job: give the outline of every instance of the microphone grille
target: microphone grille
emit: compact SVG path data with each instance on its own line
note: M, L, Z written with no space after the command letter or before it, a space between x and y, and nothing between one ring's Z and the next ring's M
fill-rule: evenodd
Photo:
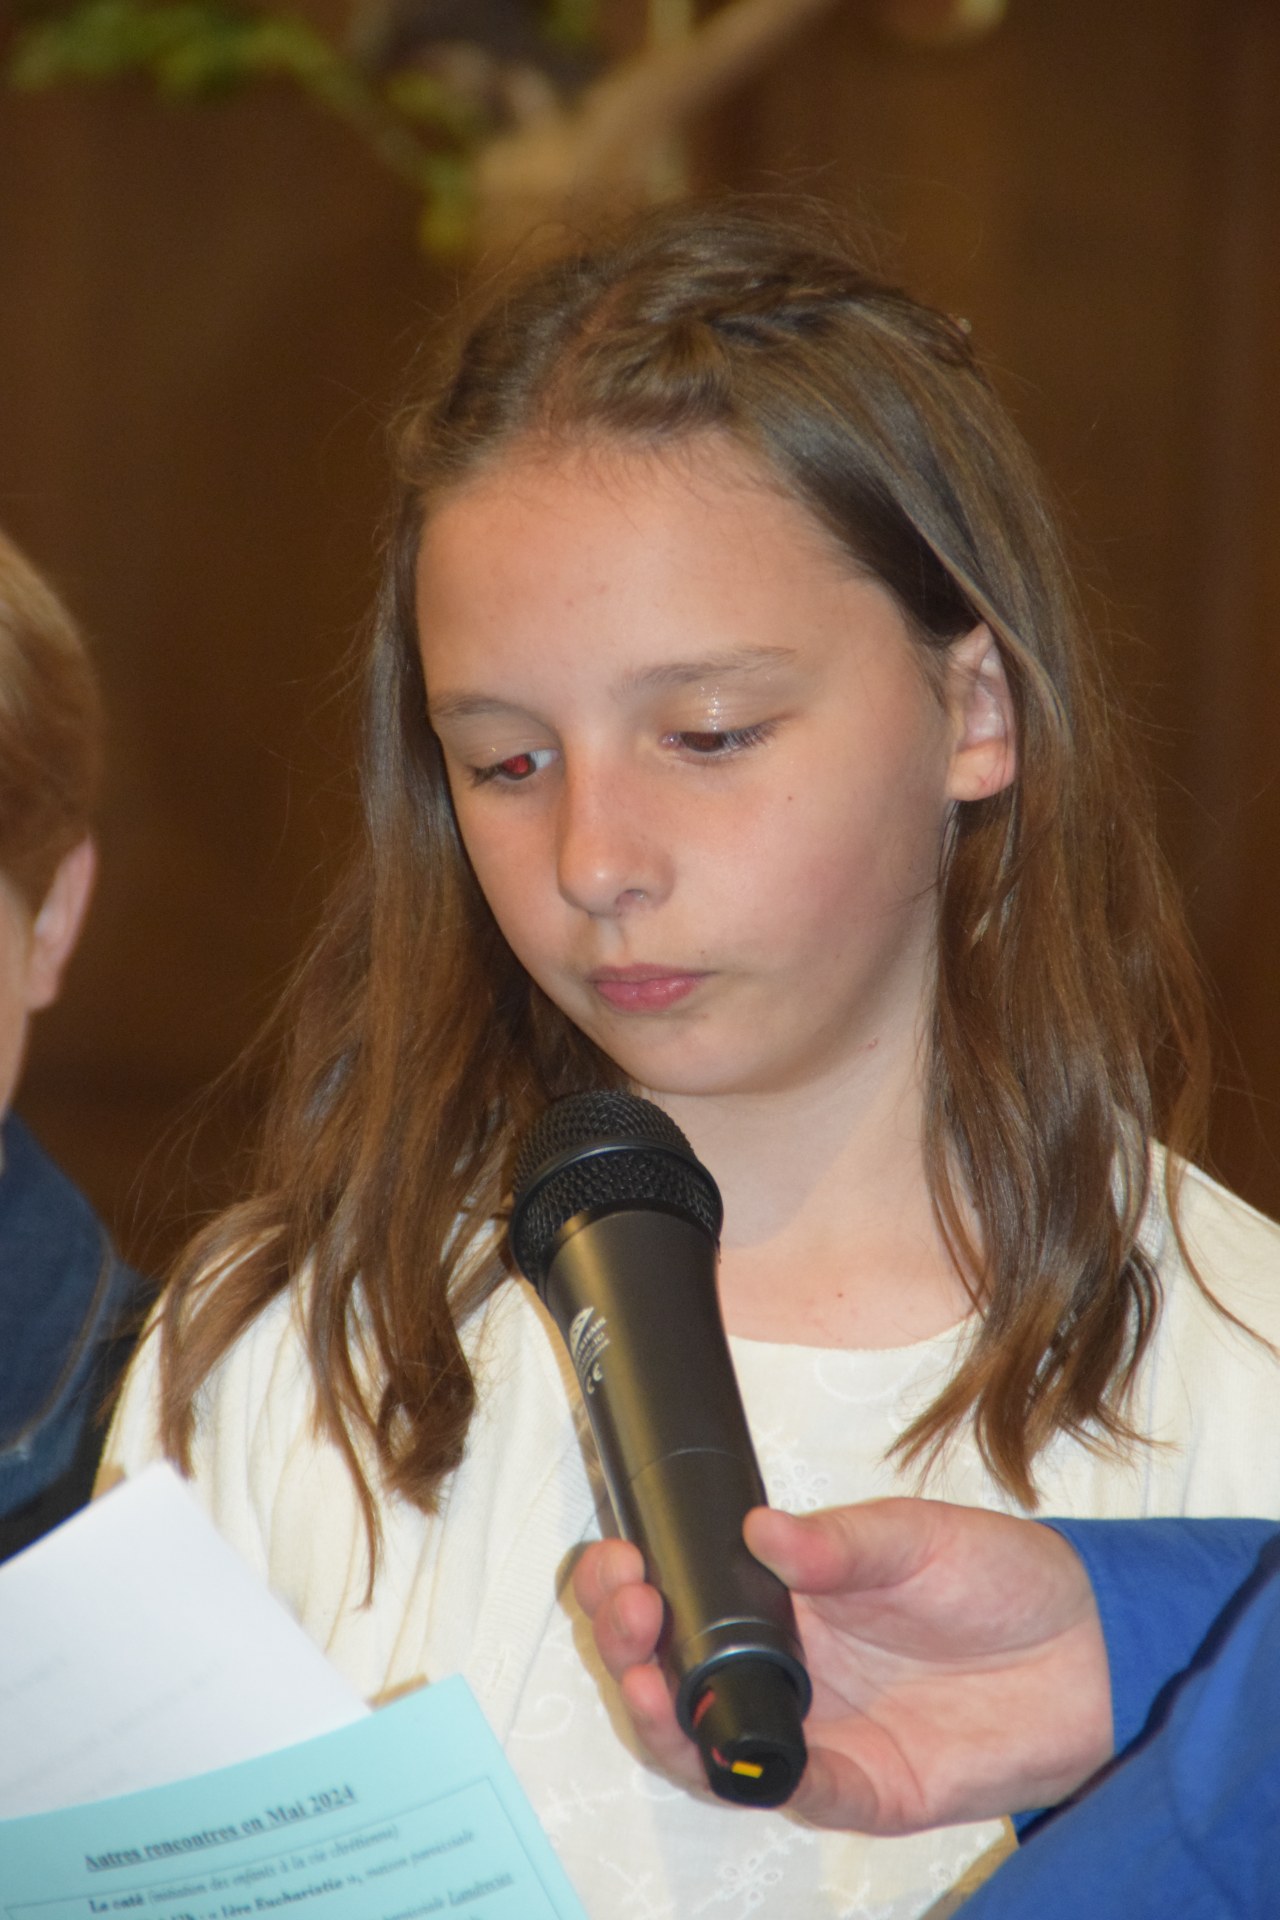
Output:
M655 1104L621 1090L599 1090L565 1097L544 1110L525 1135L517 1155L513 1184L515 1195L510 1231L511 1248L520 1270L540 1289L560 1229L580 1211L611 1207L656 1205L685 1213L718 1241L723 1208L714 1179L698 1160L680 1128Z

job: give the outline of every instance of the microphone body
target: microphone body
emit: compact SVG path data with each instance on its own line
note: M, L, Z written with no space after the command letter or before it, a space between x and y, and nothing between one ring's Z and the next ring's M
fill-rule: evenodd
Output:
M806 1763L801 1720L811 1698L788 1591L747 1549L741 1533L744 1514L766 1498L725 1336L715 1283L721 1206L715 1183L665 1113L628 1093L599 1093L558 1101L529 1132L518 1160L511 1240L518 1263L537 1289L565 1340L580 1384L619 1530L643 1551L648 1577L663 1595L666 1617L659 1654L674 1682L677 1718L700 1748L710 1785L722 1798L776 1806L792 1792Z

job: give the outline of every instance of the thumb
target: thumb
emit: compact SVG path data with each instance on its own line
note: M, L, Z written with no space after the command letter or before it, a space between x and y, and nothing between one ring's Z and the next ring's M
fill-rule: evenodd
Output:
M832 1508L798 1517L769 1507L753 1509L744 1523L744 1537L752 1553L793 1591L810 1594L853 1593L896 1585L914 1575L927 1560L937 1536L941 1507L933 1501L897 1498Z

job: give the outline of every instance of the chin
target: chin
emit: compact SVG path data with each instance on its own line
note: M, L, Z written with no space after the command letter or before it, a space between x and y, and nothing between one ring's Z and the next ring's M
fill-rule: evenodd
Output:
M744 1074L740 1063L697 1061L686 1058L661 1061L637 1056L625 1057L620 1053L610 1055L637 1088L660 1102L664 1099L724 1098L736 1095L759 1095L772 1091L772 1084L766 1075Z
M759 1095L781 1090L785 1080L774 1064L752 1058L751 1037L720 1034L713 1041L703 1022L643 1016L607 1023L579 1019L575 1022L638 1090L660 1101L664 1098L723 1098L738 1094Z

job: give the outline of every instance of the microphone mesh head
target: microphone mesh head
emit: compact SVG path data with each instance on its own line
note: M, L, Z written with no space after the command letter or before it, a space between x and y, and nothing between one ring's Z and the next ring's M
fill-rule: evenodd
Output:
M540 1290L561 1227L583 1210L652 1205L684 1213L717 1240L723 1215L719 1192L712 1177L699 1161L679 1127L654 1104L624 1091L604 1090L565 1097L549 1106L527 1131L518 1152L514 1176L515 1197L509 1237L516 1262L529 1280Z

